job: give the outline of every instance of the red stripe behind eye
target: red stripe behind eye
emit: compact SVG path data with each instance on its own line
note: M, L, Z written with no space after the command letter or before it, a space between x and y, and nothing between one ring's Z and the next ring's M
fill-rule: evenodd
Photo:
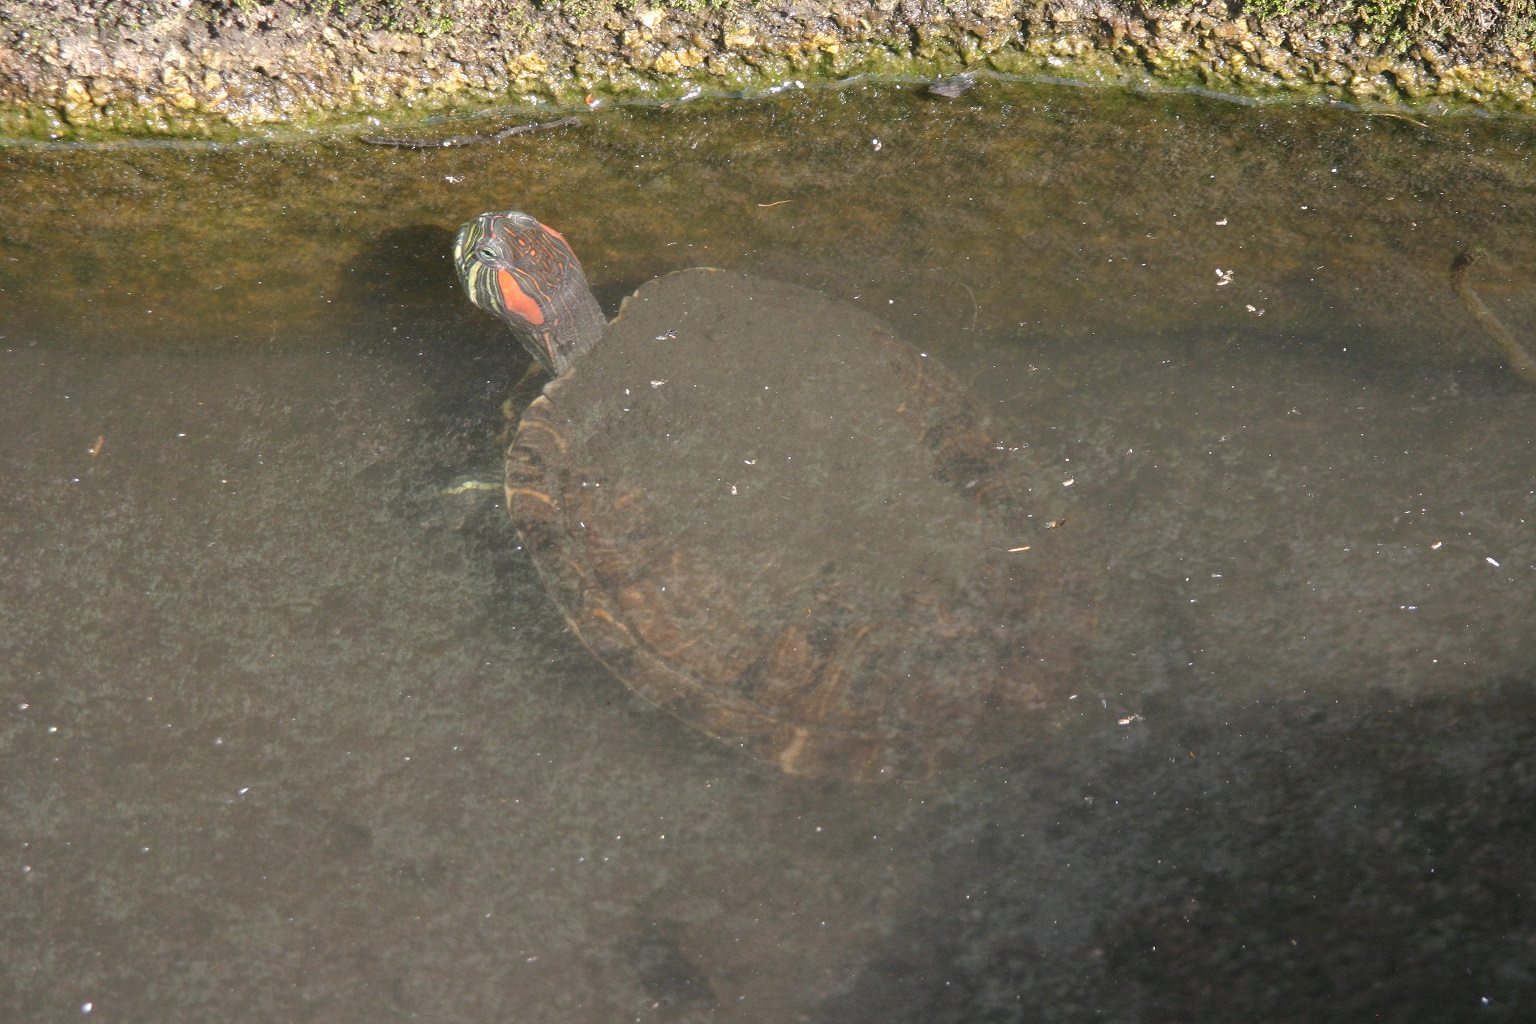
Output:
M537 302L524 291L510 272L504 269L498 269L497 280L505 307L533 325L542 325L545 321L544 312Z

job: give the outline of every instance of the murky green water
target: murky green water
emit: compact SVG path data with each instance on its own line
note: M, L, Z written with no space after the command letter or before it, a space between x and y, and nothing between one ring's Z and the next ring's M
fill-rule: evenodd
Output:
M30 1021L852 1021L1523 1020L1536 1012L1536 764L1536 389L1511 376L1450 287L1451 258L1481 244L1475 288L1516 336L1536 343L1536 130L1526 121L1402 118L985 83L955 102L894 86L588 116L583 126L476 148L397 152L337 140L224 149L0 150L0 665L1 1017ZM498 472L500 404L525 367L498 326L462 300L446 257L453 227L483 208L533 211L572 240L607 308L651 274L706 263L807 284L876 312L954 371L1009 437L1029 446L1086 604L1080 707L1007 761L921 789L805 782L750 763L631 697L569 634L490 496L441 496L455 479Z

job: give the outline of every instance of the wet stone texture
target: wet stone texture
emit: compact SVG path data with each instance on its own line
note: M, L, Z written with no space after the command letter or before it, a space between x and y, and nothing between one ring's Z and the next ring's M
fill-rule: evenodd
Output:
M58 138L129 134L231 135L264 125L302 125L378 112L406 113L510 103L530 108L607 97L665 100L696 91L733 93L861 74L926 77L965 71L1133 84L1194 85L1241 95L1308 95L1365 104L1486 105L1499 109L1531 109L1536 61L1512 14L1450 29L1385 32L1366 14L1257 17L1228 0L1153 6L1112 2L1013 0L839 0L831 5L791 2L619 6L604 1L545 6L526 0L338 5L153 0L128 6L59 4L48 0L3 0L0 11L0 132Z

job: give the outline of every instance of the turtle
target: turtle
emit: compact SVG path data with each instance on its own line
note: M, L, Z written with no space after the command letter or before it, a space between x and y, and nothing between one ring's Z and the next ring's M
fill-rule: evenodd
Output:
M553 601L590 652L636 694L703 732L787 773L833 779L921 781L1013 751L1042 710L1069 699L1071 632L1051 625L1052 573L1023 539L1036 522L1020 502L1019 446L998 444L954 377L868 312L808 288L722 269L694 267L651 279L626 298L609 323L562 234L521 211L483 213L458 231L453 260L469 299L504 322L551 380L523 412L505 454L506 508Z

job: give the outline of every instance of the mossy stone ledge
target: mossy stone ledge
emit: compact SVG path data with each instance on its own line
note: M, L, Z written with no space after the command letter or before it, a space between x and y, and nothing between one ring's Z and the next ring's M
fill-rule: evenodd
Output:
M86 140L122 136L229 137L264 126L313 127L375 115L399 116L490 105L566 106L601 98L666 100L698 90L726 93L864 74L921 78L972 70L1110 84L1197 86L1242 96L1318 98L1389 107L1480 107L1504 111L1536 112L1536 10L1482 0L1268 0L1149 4L1079 0L761 0L687 0L653 5L596 0L404 0L262 3L257 0L87 0L0 0L0 135Z

